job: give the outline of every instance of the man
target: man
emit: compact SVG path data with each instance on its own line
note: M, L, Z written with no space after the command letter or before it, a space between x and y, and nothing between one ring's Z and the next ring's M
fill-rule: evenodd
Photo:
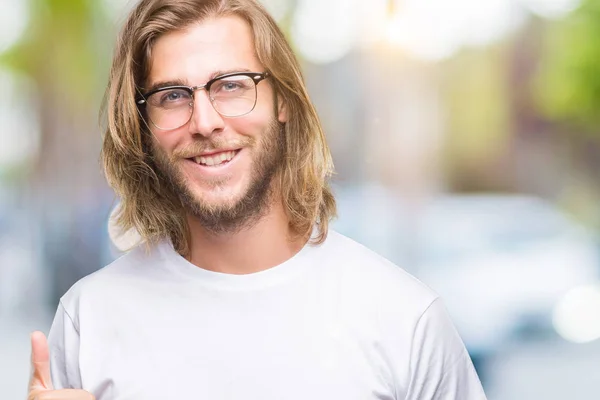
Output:
M327 227L336 209L327 181L333 167L324 136L304 85L298 63L276 24L255 0L142 0L130 15L118 41L107 96L108 125L102 155L108 180L121 198L119 222L123 231L136 230L145 242L105 268L77 282L61 300L48 340L38 331L32 335L33 372L29 399L211 399L310 400L353 399L485 399L484 393L464 347L437 296L406 272Z

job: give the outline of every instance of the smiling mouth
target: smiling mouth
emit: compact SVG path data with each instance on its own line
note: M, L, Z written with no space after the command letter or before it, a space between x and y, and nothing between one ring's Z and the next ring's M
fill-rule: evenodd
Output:
M222 152L210 155L194 157L190 159L196 163L203 166L213 167L226 165L228 163L241 151L241 149L237 150Z

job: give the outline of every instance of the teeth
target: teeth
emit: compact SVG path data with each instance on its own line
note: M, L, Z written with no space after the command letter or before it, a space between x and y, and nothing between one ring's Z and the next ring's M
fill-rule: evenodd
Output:
M213 156L205 156L195 157L195 162L202 165L211 166L218 165L226 161L230 161L235 155L235 151L224 152Z

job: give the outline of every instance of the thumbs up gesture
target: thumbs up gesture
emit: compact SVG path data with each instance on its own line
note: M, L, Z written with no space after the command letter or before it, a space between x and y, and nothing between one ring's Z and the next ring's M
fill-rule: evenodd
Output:
M95 400L94 396L90 393L83 390L68 389L58 390L54 390L51 379L50 370L50 360L47 340L44 333L35 331L31 336L32 355L31 357L32 373L29 388L28 400Z

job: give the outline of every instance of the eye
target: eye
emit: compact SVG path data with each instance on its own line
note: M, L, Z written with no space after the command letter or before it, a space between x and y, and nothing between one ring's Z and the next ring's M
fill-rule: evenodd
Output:
M189 104L192 98L189 92L184 89L178 88L176 89L170 89L158 92L150 96L149 103L156 107L169 108L176 107L176 106Z
M243 88L244 87L240 82L236 82L231 81L227 82L224 82L222 88L223 90L228 91L232 91Z
M252 88L254 84L251 78L244 76L233 76L218 81L211 87L211 91L213 94L222 96L227 95L241 94Z

